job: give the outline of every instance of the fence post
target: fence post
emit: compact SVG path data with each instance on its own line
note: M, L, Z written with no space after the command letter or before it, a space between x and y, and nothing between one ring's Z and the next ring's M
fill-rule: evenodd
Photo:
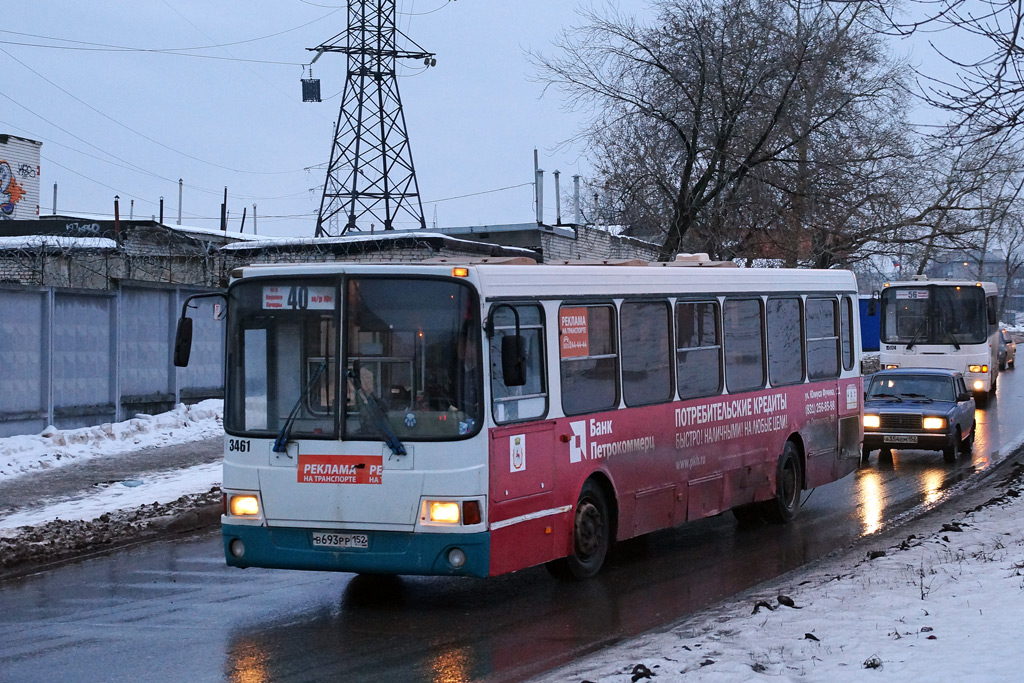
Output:
M114 422L120 422L124 419L121 399L122 395L121 378L121 333L122 299L123 288L121 283L118 283L113 311L114 360L113 365L113 374L115 411Z
M42 316L46 329L41 331L45 340L41 371L45 371L47 425L55 425L53 362L53 334L55 319L55 292L53 286L47 288L46 305L46 314Z

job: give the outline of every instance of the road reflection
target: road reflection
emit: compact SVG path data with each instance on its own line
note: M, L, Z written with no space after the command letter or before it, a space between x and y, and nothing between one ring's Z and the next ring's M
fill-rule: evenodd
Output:
M858 476L858 493L862 514L863 525L865 534L872 534L880 530L883 521L884 503L884 494L882 477L879 472L872 470L865 470Z

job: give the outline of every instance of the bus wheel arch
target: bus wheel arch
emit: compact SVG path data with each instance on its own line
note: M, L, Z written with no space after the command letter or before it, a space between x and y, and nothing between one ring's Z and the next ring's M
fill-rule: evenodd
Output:
M610 482L603 474L594 473L582 485L573 513L572 550L568 556L548 562L545 566L554 577L562 580L579 581L591 578L599 572L607 557L612 543L616 535L617 517L617 506L613 488Z

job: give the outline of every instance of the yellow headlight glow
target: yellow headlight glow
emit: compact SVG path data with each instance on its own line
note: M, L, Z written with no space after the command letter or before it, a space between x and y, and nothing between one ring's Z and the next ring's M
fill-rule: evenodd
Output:
M931 430L942 429L946 428L946 422L945 418L937 417L925 417L923 420L923 428Z
M973 383L973 389L977 391L979 391L983 390L984 386L984 382L981 380L975 380Z
M237 516L254 516L259 514L259 503L257 497L252 495L236 495L229 498L229 510L232 515Z
M880 425L880 420L878 415L865 414L863 417L863 426L866 428L878 428Z
M968 371L976 373L983 372L989 372L989 366L985 365L968 365Z
M443 523L458 524L460 520L460 505L456 502L433 501L429 503L430 517L430 522Z

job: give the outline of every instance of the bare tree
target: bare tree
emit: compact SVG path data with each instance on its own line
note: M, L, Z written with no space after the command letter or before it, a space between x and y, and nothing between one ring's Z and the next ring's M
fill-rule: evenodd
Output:
M564 33L557 58L534 55L543 80L562 89L574 106L591 108L593 115L582 135L596 163L599 178L624 217L649 230L657 225L661 259L671 259L685 243L724 253L808 241L805 229L810 222L825 225L837 208L821 204L818 187L826 169L850 158L870 165L869 150L881 142L866 139L881 117L890 116L902 93L907 69L887 59L878 23L882 17L873 4L798 0L656 0L657 18L649 27L613 12L584 14L585 25ZM822 249L838 254L847 247L834 244L826 230ZM835 171L848 187L857 172ZM848 131L860 131L866 138L856 141ZM782 255L790 261L800 253Z
M921 73L925 100L930 104L953 114L958 133L975 140L1019 128L1024 122L1024 47L1021 43L1024 20L1024 2L1020 0L906 0L899 15L890 11L891 0L880 0L880 10L888 13L891 28L901 35L928 34L930 47L957 72L954 77L941 77L926 70Z

